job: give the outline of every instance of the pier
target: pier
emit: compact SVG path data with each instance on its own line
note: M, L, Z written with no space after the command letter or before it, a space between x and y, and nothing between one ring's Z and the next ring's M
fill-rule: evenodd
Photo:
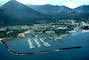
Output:
M6 48L7 48L10 53L17 55L26 55L39 54L43 53L56 52L66 50L75 49L82 48L82 46L76 46L68 47L60 48L49 50L43 50L30 52L17 52L8 47L5 42L1 40L1 41Z

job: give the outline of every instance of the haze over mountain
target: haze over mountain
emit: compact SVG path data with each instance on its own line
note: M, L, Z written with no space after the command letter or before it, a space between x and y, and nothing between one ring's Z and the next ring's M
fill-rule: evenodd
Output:
M89 14L89 5L82 5L84 6L80 6L74 9L76 12L82 13Z
M63 6L53 5L48 4L44 5L33 5L29 4L28 6L33 9L40 12L45 13L49 13L47 12L51 13L49 12L56 13L64 11L75 11L81 13L89 13L89 5L83 5L78 7L74 9L72 9L62 5Z
M65 6L56 6L58 5L55 6L48 4L45 5L29 5L29 7L31 7L33 9L42 13L49 14L56 14L64 11L68 11L73 10Z
M33 9L42 13L49 14L55 16L55 18L62 19L70 19L83 20L89 20L89 5L86 5L80 6L74 9L69 8L65 6L56 6L58 5L55 6L48 4L44 5L27 5Z

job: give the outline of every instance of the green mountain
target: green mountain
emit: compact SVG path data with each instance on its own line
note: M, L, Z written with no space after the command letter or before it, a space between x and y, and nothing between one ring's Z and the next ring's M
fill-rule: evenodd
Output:
M0 21L2 22L1 25L3 23L8 25L9 24L23 24L30 23L30 21L37 20L45 19L47 17L45 15L37 11L36 11L29 7L23 4L18 2L19 1L11 0L13 1L9 1L0 8Z

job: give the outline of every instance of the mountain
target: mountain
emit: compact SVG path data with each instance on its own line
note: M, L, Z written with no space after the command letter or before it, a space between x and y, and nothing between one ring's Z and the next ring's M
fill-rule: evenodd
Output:
M80 6L74 9L74 11L81 13L89 14L89 5L82 5L84 6Z
M89 6L87 5L80 6L74 9L71 9L65 6L61 6L55 5L56 6L48 4L44 5L28 5L28 6L18 2L19 1L13 0L11 1L9 1L1 7L0 8L0 25L7 24L7 25L10 24L27 24L32 23L36 21L38 22L38 20L45 20L49 21L54 20L67 19L82 20L89 20Z
M65 6L57 6L56 4L56 6L48 4L44 5L27 5L33 9L42 13L48 14L52 15L54 19L68 19L81 20L89 20L89 5L86 5L80 6L74 9L71 9Z
M81 6L80 6L74 9L74 11L75 11L80 14L79 16L81 20L84 20L89 21L89 5L83 5Z
M27 5L30 7L35 10L45 14L56 14L62 12L67 12L71 10L73 10L65 6L56 6L58 5L55 6L48 4L45 5Z
M12 24L16 23L17 24L25 23L25 24L28 23L29 21L33 21L33 20L40 20L46 18L45 15L37 11L33 10L33 9L21 3L18 2L18 1L15 1L16 0L9 1L0 8L0 20L3 20L4 23L7 23L8 25L10 22ZM25 22L26 22L26 23Z

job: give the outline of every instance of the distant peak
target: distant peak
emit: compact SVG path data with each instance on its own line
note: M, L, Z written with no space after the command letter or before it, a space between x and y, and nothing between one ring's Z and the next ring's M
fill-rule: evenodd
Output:
M12 2L19 2L16 0L9 0Z
M19 1L15 0L10 0L7 2L17 3Z
M13 1L17 1L15 0L10 0Z
M44 4L47 5L51 6L51 4Z
M44 6L53 6L50 4L44 4Z

